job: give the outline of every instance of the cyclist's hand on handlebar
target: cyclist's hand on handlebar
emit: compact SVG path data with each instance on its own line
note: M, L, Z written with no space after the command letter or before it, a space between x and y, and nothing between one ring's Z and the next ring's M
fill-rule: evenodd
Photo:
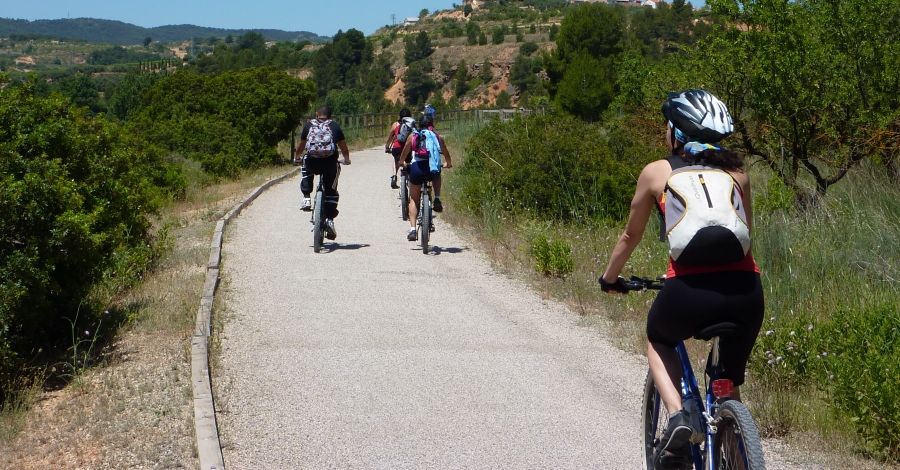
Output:
M611 283L607 282L601 277L599 281L601 285L601 291L609 293L616 293L625 294L634 289L629 289L628 282L623 278L620 275L615 282Z

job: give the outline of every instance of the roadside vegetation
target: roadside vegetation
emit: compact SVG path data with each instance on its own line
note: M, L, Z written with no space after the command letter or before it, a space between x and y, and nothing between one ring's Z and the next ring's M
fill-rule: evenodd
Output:
M900 78L893 71L900 52L893 44L892 20L900 13L895 6L842 2L840 6L813 1L774 5L717 0L696 25L703 25L689 41L673 37L667 47L662 37L640 37L642 15L627 16L615 8L593 3L568 11L561 24L556 49L545 57L548 89L556 111L545 116L531 116L485 128L468 141L460 167L449 184L461 225L477 227L488 249L514 273L525 267L545 294L561 298L614 331L624 348L645 353L644 320L653 295L605 296L596 284L621 229L639 169L647 162L665 156L659 106L669 91L701 86L726 100L738 129L724 144L747 155L754 183L755 215L754 254L763 272L768 314L750 363L747 399L764 435L815 448L819 442L841 442L834 454L889 464L900 460L900 395L893 386L900 380L900 326L897 253L896 150ZM654 276L664 272L667 251L652 223L624 275ZM569 76L589 85L579 93L567 91ZM609 178L621 184L604 187ZM844 36L828 34L838 28Z
M13 442L39 392L67 387L103 395L127 382L137 397L145 386L139 378L82 380L87 374L108 372L123 364L123 335L162 331L174 345L167 358L189 334L210 228L231 200L222 191L244 192L247 183L287 170L287 140L314 107L326 103L338 114L394 112L405 106L419 112L426 101L439 109L517 106L539 111L506 123L458 127L447 135L457 169L448 173L448 218L480 237L498 265L527 276L546 295L566 300L590 322L602 323L627 350L644 353L644 320L652 295L600 296L597 280L627 215L634 182L643 164L665 155L660 105L669 91L703 87L726 101L738 130L724 144L748 156L755 199L754 254L763 271L768 315L749 367L748 403L764 435L815 449L817 442L839 443L833 452L872 465L891 465L900 460L900 343L898 307L898 150L900 146L900 43L897 39L898 4L889 0L830 2L811 0L776 5L738 0L710 0L702 11L681 0L651 8L630 8L594 3L570 7L562 0L488 1L433 14L423 9L416 25L389 25L367 38L358 30L339 31L327 44L268 40L256 31L178 44L106 45L9 35L0 43L0 153L0 369L0 441ZM666 252L652 225L625 272L650 277L665 270ZM177 434L189 428L189 416L155 403L142 407ZM179 443L171 465L188 459L190 444ZM183 376L173 371L165 382L187 391ZM382 136L363 145L380 145Z

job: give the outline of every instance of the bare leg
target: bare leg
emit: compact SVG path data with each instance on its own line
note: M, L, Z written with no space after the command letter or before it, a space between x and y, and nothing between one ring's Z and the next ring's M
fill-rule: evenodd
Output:
M650 370L656 387L665 403L670 414L678 411L682 409L682 401L680 391L676 384L680 384L681 380L682 371L680 358L674 348L658 343L648 342L648 358Z
M409 213L409 220L411 228L415 228L417 223L418 212L422 186L410 184L409 187L410 192Z
M435 197L439 198L441 193L441 180L442 180L440 175L439 175L434 179L433 179L432 183L434 194Z

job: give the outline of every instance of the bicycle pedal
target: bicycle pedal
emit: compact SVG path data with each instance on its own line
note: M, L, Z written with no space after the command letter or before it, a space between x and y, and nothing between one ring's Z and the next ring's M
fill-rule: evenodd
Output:
M705 434L702 433L694 429L693 433L690 438L690 442L694 444L701 444L706 441L705 440Z

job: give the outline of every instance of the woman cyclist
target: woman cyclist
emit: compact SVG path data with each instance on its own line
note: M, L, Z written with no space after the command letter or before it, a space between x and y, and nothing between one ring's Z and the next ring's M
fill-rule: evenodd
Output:
M688 414L682 407L680 386L682 367L675 347L704 328L716 323L730 322L739 326L738 334L720 339L722 378L732 380L735 386L732 398L740 400L738 386L744 382L745 367L762 323L764 312L764 301L758 268L749 249L743 259L733 263L718 265L686 266L670 258L665 283L649 311L646 328L648 339L648 357L650 372L671 416L654 459L655 468L691 468L689 440L694 431ZM667 120L666 143L672 156L646 165L639 176L626 227L613 249L608 266L600 282L604 292L628 293L619 274L641 239L654 206L665 212L664 194L668 179L674 168L695 164L702 158L704 165L724 170L731 175L740 192L748 229L751 224L751 200L749 175L743 168L743 159L736 153L714 145L733 131L732 121L724 104L711 94L701 90L689 90L679 93L671 93L661 110Z
M391 153L393 157L392 164L392 174L390 180L391 189L398 189L397 178L397 171L400 166L399 163L400 155L403 149L404 144L399 141L397 136L403 122L404 118L411 118L411 111L407 108L400 109L398 121L393 124L392 128L387 137L385 145L385 153Z
M400 164L408 171L410 192L409 215L410 227L407 237L408 241L417 241L416 227L422 187L424 180L433 181L434 197L434 212L442 212L442 205L440 200L441 184L441 176L439 172L431 173L428 157L413 156L411 163L407 163L406 158L412 151L413 138L408 138L403 148L400 157ZM451 158L441 135L436 134L444 160L442 168L452 168ZM419 129L434 131L433 118L427 114L421 117L419 123Z

